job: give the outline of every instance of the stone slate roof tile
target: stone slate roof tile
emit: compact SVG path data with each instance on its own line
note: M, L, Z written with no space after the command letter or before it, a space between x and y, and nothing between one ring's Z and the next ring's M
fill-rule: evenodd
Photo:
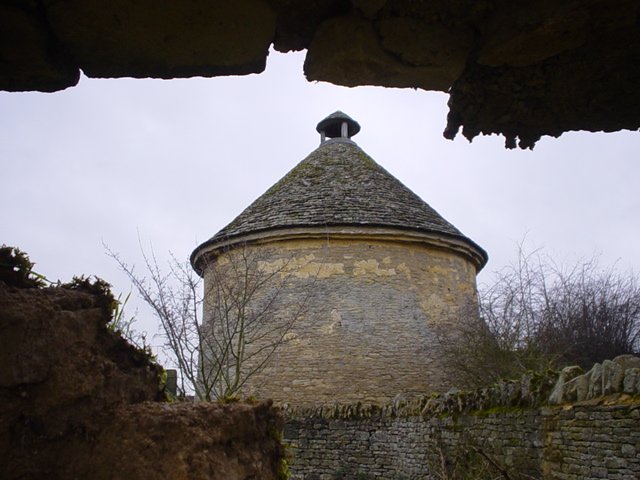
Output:
M443 218L430 206L372 159L351 140L341 138L326 141L321 145L205 244L210 244L240 236L265 230L292 227L347 226L371 226L394 227L449 235L469 241L461 232Z

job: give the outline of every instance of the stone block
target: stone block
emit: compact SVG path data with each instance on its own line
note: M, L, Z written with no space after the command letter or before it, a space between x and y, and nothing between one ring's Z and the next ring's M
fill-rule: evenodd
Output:
M80 71L77 65L73 64L61 47L52 37L43 18L35 8L32 12L26 5L34 2L3 2L0 7L0 90L17 91L35 90L50 92L76 85L80 76Z
M406 42L407 36L412 36L415 41L415 35L436 39L444 46L447 38L457 43L467 37L467 31L455 38L452 31L445 35L445 28L438 25L429 25L416 19L400 18L387 19L377 26L355 15L330 18L319 26L310 45L305 63L305 74L309 80L319 80L347 86L356 86L363 83L371 85L420 88L445 91L463 70L466 50L442 48L437 51L426 48L416 48L415 42Z
M640 357L634 355L627 354L621 355L614 358L613 362L620 365L624 371L629 368L640 368Z
M274 37L276 23L275 12L264 0L239 0L231 2L220 0L159 1L153 0L111 0L105 15L105 3L100 0L69 0L62 2L48 0L43 2L49 24L56 37L78 62L84 73L91 77L152 77L163 78L257 73L264 70L269 47Z
M577 395L577 389L574 382L569 383L575 378L584 373L581 367L577 366L570 366L562 369L559 375L555 385L550 395L548 400L550 404L560 404L566 401L571 401L576 399Z
M621 453L623 457L627 457L636 458L636 449L634 445L628 444L622 444L620 448L620 453Z
M587 399L590 399L598 397L602 395L602 364L596 363L592 368L589 373L589 384L587 396Z
M640 368L629 368L625 370L623 385L623 392L631 395L635 394L640 393Z
M602 394L607 395L621 391L624 375L624 370L620 364L609 360L604 360L602 364Z
M624 468L628 465L625 459L617 457L611 456L610 457L606 459L605 464L606 467L611 470L616 470Z
M575 401L582 401L586 400L588 395L590 374L588 371L586 374L580 375L574 378L571 382L575 388Z

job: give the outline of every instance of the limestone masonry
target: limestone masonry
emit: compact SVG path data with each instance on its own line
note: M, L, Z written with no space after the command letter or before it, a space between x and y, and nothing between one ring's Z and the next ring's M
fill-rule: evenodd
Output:
M557 374L526 374L521 379L505 381L474 391L459 391L437 396L425 396L409 402L397 401L380 407L360 404L340 405L318 408L291 408L285 411L287 422L285 437L292 453L292 479L329 480L344 478L407 480L454 478L495 478L565 480L601 479L636 480L640 474L640 358L624 355L595 365L588 373L574 372L580 367L570 367ZM568 378L571 371L586 379L586 393L577 398ZM473 476L474 461L489 459L492 466L487 477ZM450 477L454 465L464 469L457 469L458 477Z
M485 252L373 160L349 138L360 130L358 123L339 111L317 125L322 141L320 146L227 226L193 252L192 265L205 278L205 292L211 292L215 269L241 251L258 258L261 272L276 273L283 279L280 295L294 310L304 298L304 305L266 369L251 378L242 392L297 405L319 405L340 401L387 402L400 393L411 397L425 392L444 391L456 384L455 373L441 361L437 332L455 332L460 323L478 321L475 276L488 259ZM205 319L212 318L205 301ZM283 321L277 314L271 322Z

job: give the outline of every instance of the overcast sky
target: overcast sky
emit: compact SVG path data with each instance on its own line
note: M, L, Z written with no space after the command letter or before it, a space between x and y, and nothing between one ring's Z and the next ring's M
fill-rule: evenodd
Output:
M461 136L452 142L442 137L447 111L445 93L371 87L347 88L305 81L302 73L303 53L282 55L271 51L265 74L240 77L174 80L94 80L83 77L78 86L54 94L0 92L0 157L2 164L0 199L0 242L22 248L37 263L36 270L51 279L69 280L74 274L96 274L113 284L115 293L130 291L129 283L103 251L103 241L133 264L140 261L138 236L163 259L168 250L185 259L195 247L223 227L320 144L315 124L338 108L357 120L363 128L353 141L489 253L490 260L478 281L490 281L490 274L515 258L516 244L526 235L530 248L544 247L547 252L564 262L600 253L603 266L617 262L618 269L639 269L640 196L638 192L640 137L637 131L608 134L568 133L557 139L543 138L533 151L505 150L502 137L479 137L471 145ZM141 328L153 331L153 322L145 311L139 313Z

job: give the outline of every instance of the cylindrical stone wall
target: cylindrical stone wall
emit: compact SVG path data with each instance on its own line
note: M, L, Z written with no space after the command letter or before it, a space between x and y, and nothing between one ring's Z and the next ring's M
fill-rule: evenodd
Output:
M407 396L445 390L456 384L455 374L443 359L437 332L454 332L461 322L477 321L476 268L465 256L453 251L418 242L356 238L350 239L293 239L243 247L251 258L258 258L257 264L261 274L276 272L278 278L277 311L270 312L272 322L277 322L287 315L287 303L296 312L294 320L266 368L251 376L241 393L297 405L315 405L355 401L383 403L402 393ZM212 269L204 268L205 290L210 290ZM226 256L237 255L237 248L217 256L217 262L226 263ZM300 311L300 298L306 302Z

